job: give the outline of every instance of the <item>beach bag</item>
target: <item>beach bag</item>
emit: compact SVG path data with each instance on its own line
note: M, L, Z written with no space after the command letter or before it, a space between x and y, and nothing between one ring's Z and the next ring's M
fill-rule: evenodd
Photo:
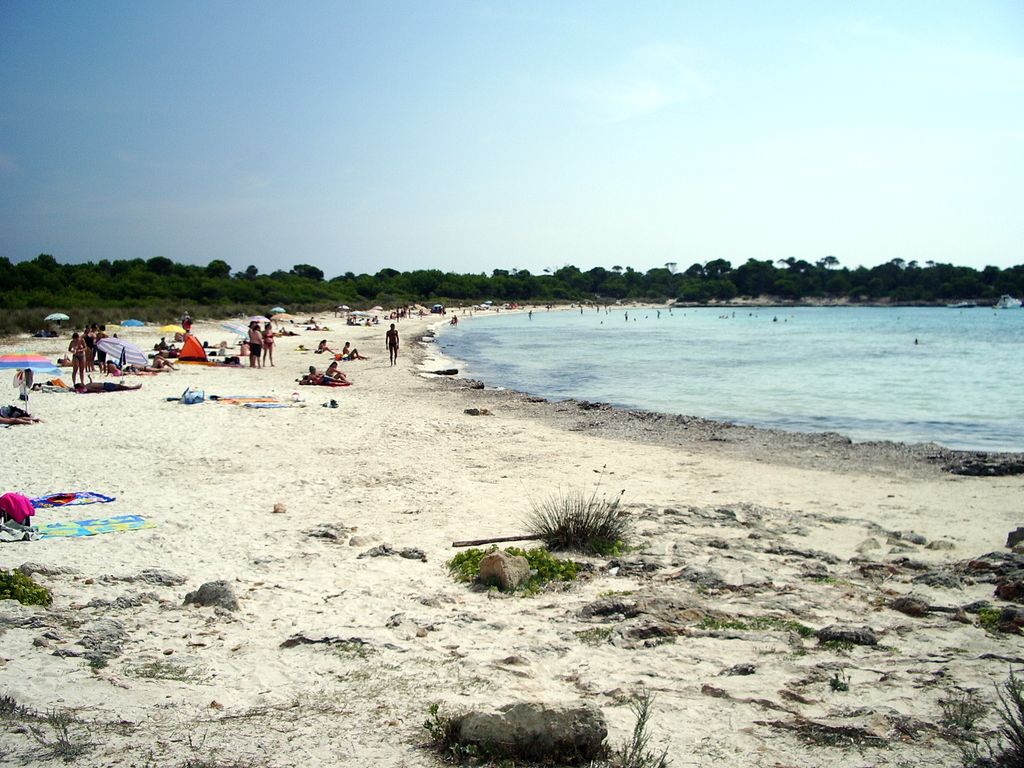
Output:
M187 405L202 403L205 399L205 392L201 390L194 390L188 387L181 396L181 402Z
M21 494L15 493L5 493L0 498L0 510L3 522L12 520L20 525L29 525L30 519L35 514L35 509L29 498Z

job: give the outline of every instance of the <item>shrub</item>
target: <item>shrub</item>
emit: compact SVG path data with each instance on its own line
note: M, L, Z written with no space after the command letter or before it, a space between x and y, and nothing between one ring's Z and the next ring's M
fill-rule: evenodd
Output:
M1001 723L998 733L1000 738L995 744L990 743L986 744L987 755L982 755L981 750L973 746L963 750L963 765L972 768L1024 768L1024 681L1017 678L1011 669L1007 680L995 687L998 701L997 710Z
M942 712L941 723L947 728L954 728L966 731L973 731L976 724L985 714L987 710L986 705L978 699L974 691L952 691L944 695L938 702Z
M667 748L659 753L650 750L650 735L647 730L655 697L646 690L629 705L636 719L631 736L622 746L613 752L608 760L594 763L591 768L668 768Z
M542 541L552 550L571 550L600 555L617 554L627 545L632 526L627 514L620 504L624 490L611 499L599 494L596 488L589 496L583 490L575 490L553 494L534 506L525 523L528 531Z
M0 570L0 599L12 599L26 605L39 605L48 606L52 604L52 595L47 588L37 583L29 576L17 570Z

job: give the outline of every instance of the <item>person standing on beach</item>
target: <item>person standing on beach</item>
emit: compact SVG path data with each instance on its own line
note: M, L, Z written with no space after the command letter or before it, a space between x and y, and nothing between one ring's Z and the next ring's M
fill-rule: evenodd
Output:
M249 335L249 359L251 368L259 368L261 360L263 337L257 321L250 322L248 337Z
M399 347L399 335L393 322L386 334L386 347L389 352L390 363L392 366L396 365Z
M272 367L274 366L273 357L273 351L275 335L271 322L267 321L262 333L263 353L263 366L265 368L268 356Z
M85 342L80 336L78 332L74 332L67 351L71 354L72 366L72 376L73 388L75 385L76 377L84 387L85 381L85 368L87 349Z

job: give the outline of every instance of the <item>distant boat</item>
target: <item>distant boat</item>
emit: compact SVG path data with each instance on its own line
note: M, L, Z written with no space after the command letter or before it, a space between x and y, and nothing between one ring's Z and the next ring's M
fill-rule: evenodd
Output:
M1007 309L1022 308L1022 301L1004 293L993 307L997 309Z
M946 305L949 308L955 308L959 309L968 308L973 308L977 306L977 303L965 301Z

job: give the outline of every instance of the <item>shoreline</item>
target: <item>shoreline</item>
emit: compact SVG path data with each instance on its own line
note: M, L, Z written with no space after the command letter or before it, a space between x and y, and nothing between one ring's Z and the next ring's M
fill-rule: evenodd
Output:
M618 407L610 404L576 399L553 400L512 389L487 387L486 382L460 376L455 377L436 377L438 387L463 390L484 408L501 402L519 415L536 418L570 431L587 431L606 437L650 444L710 448L730 455L776 461L789 465L848 471L898 469L905 472L917 467L935 468L955 474L981 476L1024 475L1024 452L952 449L937 443L907 443L886 440L854 441L838 432L799 432L719 421L697 416ZM448 324L440 323L418 335L417 342L428 348L434 341L427 342L432 331L439 339ZM432 356L443 367L455 367L462 362L448 356L436 348Z

